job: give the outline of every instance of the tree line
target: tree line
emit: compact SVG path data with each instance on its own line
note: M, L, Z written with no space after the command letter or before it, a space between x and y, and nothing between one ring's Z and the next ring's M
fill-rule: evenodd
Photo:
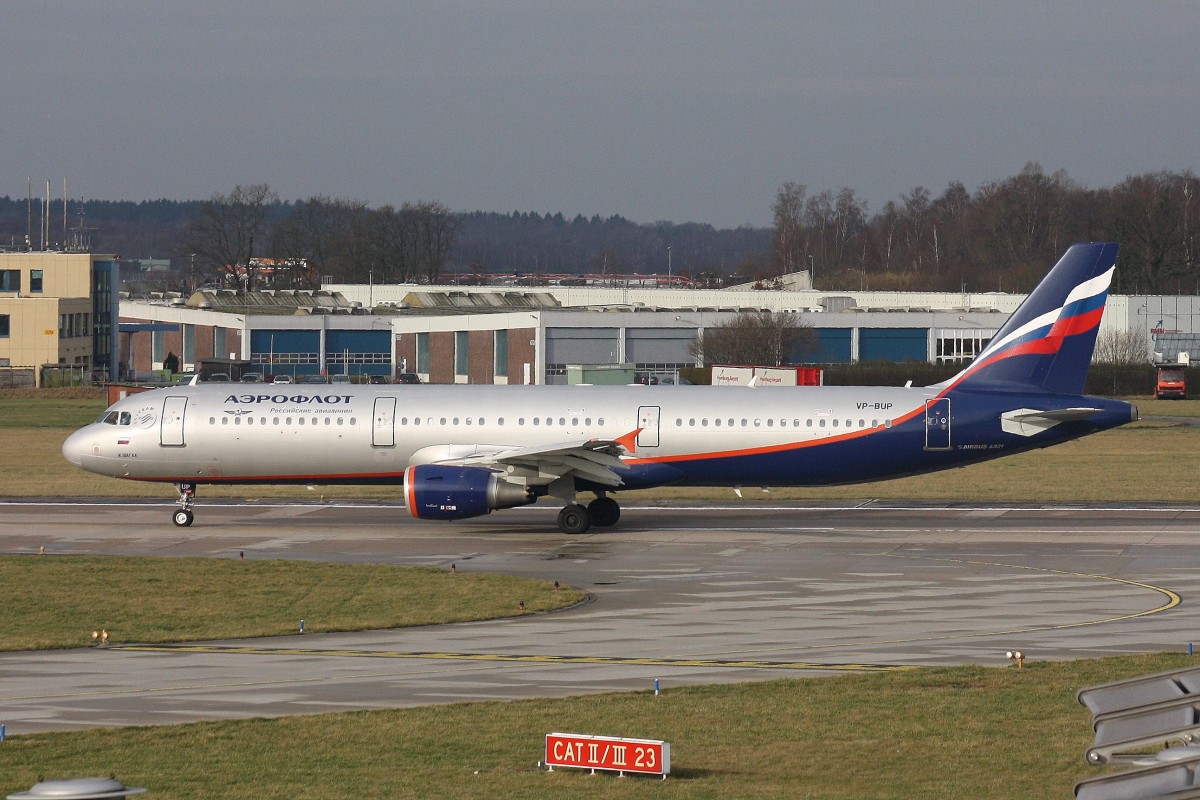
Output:
M1015 176L985 184L973 193L955 181L937 195L919 186L873 213L851 187L817 192L798 182L784 182L774 196L772 228L721 229L698 223L636 223L624 218L529 212L453 212L436 200L372 207L361 201L319 195L285 202L267 185L240 186L202 201L71 201L64 221L61 201L51 202L50 248L66 246L120 254L127 259L170 258L177 270L243 286L255 284L255 259L304 261L309 270L294 275L297 285L314 285L326 276L337 282L435 281L447 275L666 274L691 277L699 285L717 285L733 274L769 288L778 274L811 268L819 290L1029 291L1072 241L1115 240L1123 245L1112 291L1123 293L1199 293L1200 182L1189 172L1156 172L1133 176L1111 188L1087 189L1061 171L1049 175L1033 162ZM23 250L31 219L40 219L42 202L0 196L0 248Z
M1200 182L1189 172L1158 172L1129 177L1115 187L1091 190L1076 183L1063 171L1047 175L1037 163L1030 163L1016 176L983 185L973 195L960 183L951 183L938 197L919 186L869 217L866 204L849 188L810 194L805 185L786 181L778 191L773 206L772 266L777 273L813 267L818 289L833 289L1025 292L1031 290L1069 244L1079 241L1112 240L1122 245L1112 290L1118 293L1200 293L1197 250L1200 245Z

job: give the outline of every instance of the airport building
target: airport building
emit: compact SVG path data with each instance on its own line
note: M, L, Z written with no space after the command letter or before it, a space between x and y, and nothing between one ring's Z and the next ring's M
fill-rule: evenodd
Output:
M490 287L411 286L339 286L316 292L277 290L241 295L225 290L202 291L187 298L121 301L123 369L135 377L161 368L173 354L181 371L195 370L202 359L223 358L247 361L251 371L301 380L310 375L390 378L405 372L431 383L550 384L568 382L572 365L620 365L664 379L696 364L690 345L703 332L747 310L793 311L814 332L814 348L794 355L797 363L825 364L876 361L966 362L979 352L1023 299L1022 294L971 294L633 289L587 291L585 287L541 287L525 290ZM1200 352L1200 338L1194 322L1200 314L1200 297L1110 296L1102 331L1144 331L1147 360L1176 360L1179 353Z
M84 382L118 375L119 359L114 335L119 306L119 266L115 256L81 253L40 251L0 253L0 385L36 386Z

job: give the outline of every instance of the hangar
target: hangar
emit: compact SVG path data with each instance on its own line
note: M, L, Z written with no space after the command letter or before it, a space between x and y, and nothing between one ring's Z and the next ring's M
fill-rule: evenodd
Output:
M818 346L810 352L793 354L795 363L830 364L869 361L962 362L975 356L1025 296L1009 294L706 290L561 286L512 289L506 287L338 285L322 291L270 290L246 295L224 290L199 291L188 298L166 297L121 300L121 319L124 324L177 323L179 331L158 330L126 337L124 363L133 376L161 368L168 354L175 354L183 370L194 369L200 358L246 359L266 375L347 375L355 379L415 372L426 383L566 383L569 365L631 364L639 373L666 376L696 364L688 349L695 336L745 310L794 311L814 332ZM1109 296L1102 332L1143 332L1148 363L1161 350L1171 349L1171 360L1194 342L1200 350L1200 297Z

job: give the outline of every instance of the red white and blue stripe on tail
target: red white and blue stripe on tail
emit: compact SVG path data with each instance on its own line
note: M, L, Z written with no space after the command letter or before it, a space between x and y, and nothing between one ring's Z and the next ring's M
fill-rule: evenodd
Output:
M1118 247L1117 243L1085 243L1072 246L969 366L945 384L944 391L987 387L991 389L1039 390L1059 394L1082 394L1116 261Z

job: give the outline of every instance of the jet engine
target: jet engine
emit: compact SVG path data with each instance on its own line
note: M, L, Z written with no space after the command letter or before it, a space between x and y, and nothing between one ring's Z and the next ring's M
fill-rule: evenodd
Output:
M406 506L414 518L452 520L485 515L496 509L509 508L534 503L537 497L526 487L505 481L496 473L482 468L438 465L416 465L408 468L404 475L404 494Z

